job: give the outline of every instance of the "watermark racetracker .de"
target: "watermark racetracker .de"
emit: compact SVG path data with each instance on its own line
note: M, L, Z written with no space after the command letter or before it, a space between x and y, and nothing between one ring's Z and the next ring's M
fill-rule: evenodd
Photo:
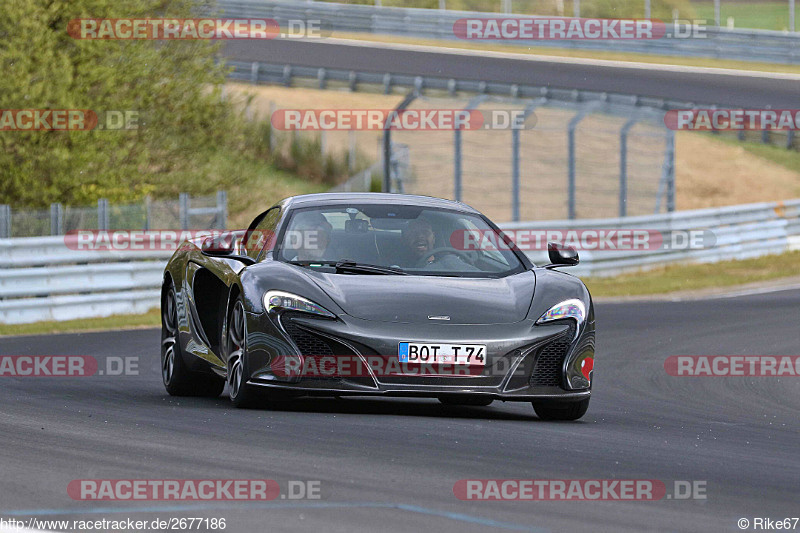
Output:
M547 251L549 243L554 242L566 246L571 246L580 251L628 251L645 252L659 250L689 250L708 249L716 246L716 237L713 231L704 229L668 230L657 230L642 228L555 228L495 230L470 229L456 230L450 234L448 244L457 250L470 251L500 251L514 248L524 251ZM239 246L244 250L272 249L277 243L277 236L270 232L258 231L202 229L190 230L143 230L135 229L97 230L82 229L68 231L64 237L64 244L68 249L76 251L128 251L157 252L193 249L207 241L216 246ZM284 233L282 245L288 248L316 249L328 241L315 229L303 230L293 229Z
M81 131L104 130L112 131L133 130L139 130L142 124L139 110L108 110L98 111L87 109L0 109L0 131Z
M108 356L103 359L102 363L92 356L80 355L2 355L0 359L0 378L7 377L62 377L67 378L101 376L139 376L139 356Z
M674 480L670 491L665 481L654 479L463 479L456 482L453 487L453 493L458 499L466 501L641 501L707 499L707 480Z
M271 479L77 479L71 481L66 488L70 499L82 501L270 501L278 499L291 500L322 500L321 480L289 480L283 489L278 481Z
M73 38L80 40L234 40L242 39L251 40L292 39L300 38L317 39L329 36L331 32L324 28L323 20L313 19L290 19L282 25L275 19L265 18L123 18L116 19L99 18L82 18L69 21L66 32Z

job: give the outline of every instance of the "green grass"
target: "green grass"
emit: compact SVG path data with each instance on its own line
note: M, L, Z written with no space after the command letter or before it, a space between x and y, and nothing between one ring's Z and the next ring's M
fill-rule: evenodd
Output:
M782 166L792 171L800 173L800 151L794 149L790 149L774 144L765 144L755 139L754 135L760 135L760 132L748 132L749 136L747 140L741 141L731 134L722 134L704 133L704 135L708 135L727 144L740 147L748 152Z
M789 15L788 2L740 2L722 1L720 9L720 26L727 26L727 17L733 17L735 27L745 29L762 29L783 31L789 29ZM714 25L714 2L691 2L699 19L706 19L710 25Z
M596 278L588 277L583 280L594 297L613 297L664 294L679 291L696 290L723 287L730 287L750 283L767 281L799 275L797 266L800 261L800 250L782 254L738 261L734 260L710 264L678 265L664 267L644 272L605 278Z
M800 261L800 251L752 259L720 262L713 264L675 265L644 272L628 274L609 278L583 278L594 297L614 297L664 294L678 291L695 290L723 287L732 287L749 283L768 281L798 275L797 265ZM120 315L104 318L84 319L60 322L43 322L20 325L0 325L0 336L15 335L40 335L44 334L128 329L160 326L160 316L157 308L145 314L135 315Z
M300 177L289 172L276 169L274 165L228 150L220 150L209 157L198 173L199 176L218 176L216 188L228 190L229 210L228 228L246 228L255 216L275 204L279 200L290 195L322 192L328 189L329 185ZM192 189L195 195L209 193L208 184L198 182ZM183 183L196 181L188 176Z
M147 327L158 327L160 323L160 313L158 309L154 309L145 314L125 315L118 315L102 318L93 318L56 322L40 322L29 324L12 325L0 324L0 336L21 335L36 335L73 332L129 329Z

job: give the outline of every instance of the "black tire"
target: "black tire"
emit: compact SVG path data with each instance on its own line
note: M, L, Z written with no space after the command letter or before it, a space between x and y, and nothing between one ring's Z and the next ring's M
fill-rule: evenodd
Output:
M173 396L184 396L217 397L222 393L225 383L224 379L212 375L202 374L190 371L183 359L183 353L180 345L178 332L177 302L174 288L171 284L162 302L162 311L161 360L162 378L166 391Z
M241 295L235 303L229 315L226 339L226 349L228 364L228 379L230 400L238 408L248 408L256 406L261 399L251 385L246 385L250 376L247 358L247 349L246 342L247 334L246 319Z
M454 395L450 396L444 396L437 398L442 404L450 406L488 406L493 402L493 398L476 395Z
M559 420L572 421L580 419L588 410L590 398L584 400L568 402L564 401L546 399L540 400L534 400L532 403L534 409L539 418L545 420Z

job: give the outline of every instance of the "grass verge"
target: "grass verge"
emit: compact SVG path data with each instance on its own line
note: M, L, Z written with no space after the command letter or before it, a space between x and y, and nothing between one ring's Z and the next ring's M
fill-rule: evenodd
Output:
M726 261L710 264L674 265L643 272L627 274L609 278L589 277L583 279L594 297L619 297L664 294L676 292L729 287L751 283L768 281L798 275L797 265L800 260L800 250L777 255L772 255L751 259Z
M121 315L99 318L92 318L63 321L51 321L14 325L0 324L0 336L38 335L58 333L64 333L130 329L148 327L158 327L160 323L160 310L156 308L144 314Z

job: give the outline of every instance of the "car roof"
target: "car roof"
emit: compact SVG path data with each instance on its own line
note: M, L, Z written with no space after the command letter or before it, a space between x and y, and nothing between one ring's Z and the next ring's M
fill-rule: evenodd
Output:
M311 207L350 203L395 204L411 205L415 206L448 209L478 214L477 210L463 203L435 197L401 194L355 192L343 192L341 193L318 193L294 196L287 198L281 202L284 208L301 207Z

